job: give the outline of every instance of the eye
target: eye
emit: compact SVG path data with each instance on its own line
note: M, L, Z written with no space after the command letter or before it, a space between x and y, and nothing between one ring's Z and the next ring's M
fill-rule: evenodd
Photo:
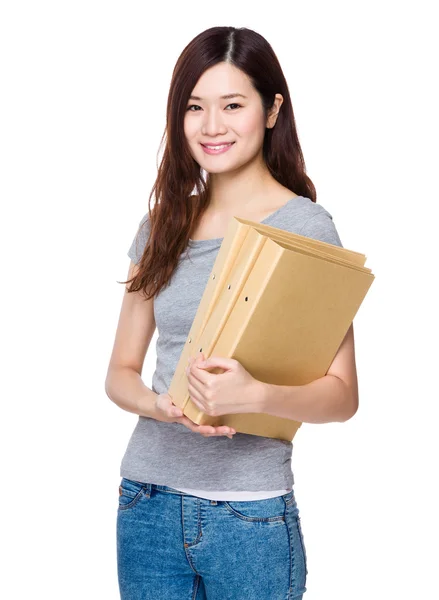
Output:
M188 111L197 112L196 110L191 110L194 108L202 108L198 105L189 105L186 110ZM241 107L241 105L237 103L232 103L228 105L227 105L226 109L229 106Z

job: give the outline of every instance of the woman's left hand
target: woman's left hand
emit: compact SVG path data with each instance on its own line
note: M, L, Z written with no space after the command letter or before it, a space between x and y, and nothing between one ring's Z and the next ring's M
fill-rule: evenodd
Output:
M212 356L205 360L204 354L200 353L195 359L191 357L186 373L188 380L188 389L190 397L196 406L206 414L213 417L228 414L260 412L259 408L260 402L258 381L235 359ZM220 374L211 373L207 370L216 367L226 370Z

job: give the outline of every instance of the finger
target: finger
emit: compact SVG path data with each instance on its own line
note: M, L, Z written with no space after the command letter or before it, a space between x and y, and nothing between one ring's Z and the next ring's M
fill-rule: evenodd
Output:
M210 437L213 436L225 435L229 436L234 434L234 431L230 428L226 426L220 426L218 427L213 427L213 431L207 431L205 435Z
M177 418L176 420L189 427L193 431L205 434L223 435L228 434L233 434L237 431L228 426L221 426L215 427L211 425L199 425L195 423L190 419L186 416L182 416Z
M204 384L192 373L190 372L187 374L188 390L192 391L192 393L196 393L196 397L204 395L203 394L204 389Z
M165 396L161 395L157 398L156 403L158 407L162 410L166 410L170 407L174 406L170 398L169 398Z
M200 401L201 398L203 394L203 390L204 388L195 378L191 377L188 381L188 391L192 392L192 394L195 394L195 398Z
M199 427L199 426L186 416L182 416L182 417L177 418L177 420L186 426L193 431L197 431Z
M195 423L187 417L186 416L178 418L178 421L181 422L188 427L191 431L196 432L209 434L214 432L215 428L207 425L201 426Z
M190 430L194 432L199 433L205 437L209 437L223 435L232 435L236 432L234 430L226 426L221 426L217 428L207 425L198 425L194 423L186 417L182 417L176 420L186 425Z
M188 376L190 375L204 385L208 382L209 379L212 375L201 367L200 368L195 360L188 368L187 371Z
M181 409L172 403L164 402L160 402L159 400L158 405L159 409L163 412L169 417L177 417L182 415L182 413Z
M189 385L188 390L189 396L192 401L197 407L198 409L204 413L206 412L206 409L202 400L202 394L199 393L193 386Z

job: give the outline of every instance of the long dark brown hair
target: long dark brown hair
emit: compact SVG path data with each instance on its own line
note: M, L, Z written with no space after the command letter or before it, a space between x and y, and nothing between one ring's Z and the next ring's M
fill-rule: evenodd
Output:
M250 29L225 26L211 27L199 34L186 46L178 59L173 72L168 98L166 116L166 126L160 145L164 150L157 177L150 194L148 204L149 236L135 275L130 280L119 283L129 284L128 292L142 291L146 299L155 296L167 284L178 264L180 255L185 251L191 234L209 204L209 173L204 180L201 167L190 154L184 131L184 121L188 100L201 75L208 69L221 62L226 62L240 69L246 74L261 97L265 118L273 104L276 93L281 93L283 100L274 128L266 128L263 146L263 157L272 176L285 187L316 202L316 190L306 171L304 159L298 138L291 100L287 84L279 62L271 46L263 36ZM151 211L151 199L154 194L156 200Z

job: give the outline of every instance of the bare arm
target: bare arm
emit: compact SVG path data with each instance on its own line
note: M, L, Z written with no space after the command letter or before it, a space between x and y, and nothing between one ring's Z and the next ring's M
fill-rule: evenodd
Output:
M146 386L141 379L141 375L145 356L154 333L156 326L153 309L153 299L146 300L139 292L129 293L125 292L121 308L113 349L108 368L105 384L105 391L108 397L118 406L124 410L143 416L157 418L155 403L156 393ZM129 279L134 273L137 265L131 261L129 269Z
M152 418L161 421L180 423L192 431L207 437L222 435L230 436L236 431L227 426L198 425L185 416L175 416L173 411L178 407L173 406L172 399L166 394L156 394L142 382L141 376L144 360L156 327L153 306L153 298L146 300L140 292L125 293L123 300L112 353L105 382L105 390L107 395L116 405L125 410L139 415ZM129 279L138 267L135 263L131 261L129 271Z

